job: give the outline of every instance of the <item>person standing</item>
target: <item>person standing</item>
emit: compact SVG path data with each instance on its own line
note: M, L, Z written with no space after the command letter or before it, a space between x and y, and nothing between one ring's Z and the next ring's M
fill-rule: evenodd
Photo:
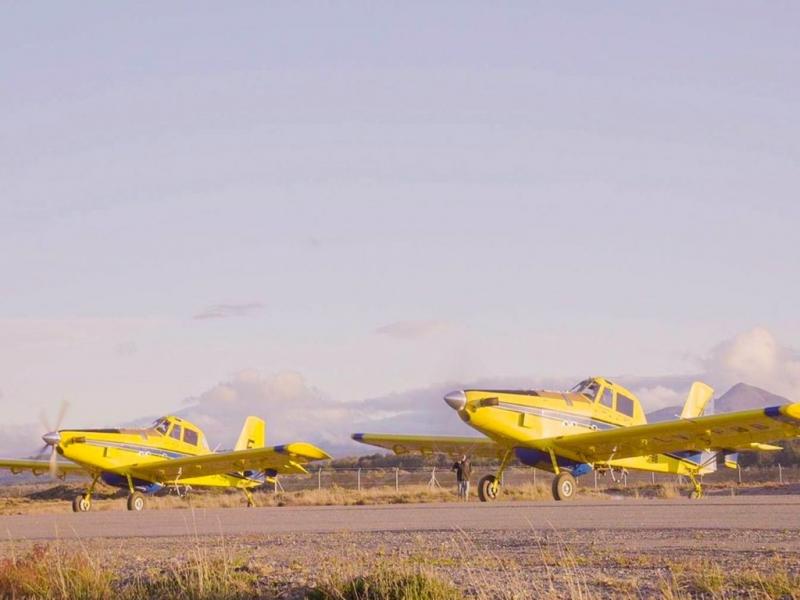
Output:
M462 455L459 461L455 462L452 467L451 470L456 472L456 477L458 485L458 494L459 498L467 502L469 498L470 479L471 473L471 463L466 455Z

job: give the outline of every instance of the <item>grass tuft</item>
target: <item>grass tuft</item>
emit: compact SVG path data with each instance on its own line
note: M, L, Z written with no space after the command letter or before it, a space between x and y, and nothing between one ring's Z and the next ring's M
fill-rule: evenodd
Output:
M0 598L49 599L71 599L75 598L90 600L113 597L112 581L113 577L109 571L103 569L84 554L64 552L57 548L49 546L37 545L31 551L20 558L12 557L0 561Z
M413 568L390 568L380 565L375 571L367 575L360 575L344 580L338 577L333 577L317 586L306 595L309 600L463 600L464 594L453 585L421 567Z

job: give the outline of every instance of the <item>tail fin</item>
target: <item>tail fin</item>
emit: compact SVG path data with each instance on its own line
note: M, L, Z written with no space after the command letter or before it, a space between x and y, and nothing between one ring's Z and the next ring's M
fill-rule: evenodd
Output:
M713 388L701 382L697 381L693 383L680 417L682 419L687 419L702 416L709 401L712 399L714 392Z
M246 419L235 446L234 450L241 450L264 447L265 443L265 421L259 418L249 415Z

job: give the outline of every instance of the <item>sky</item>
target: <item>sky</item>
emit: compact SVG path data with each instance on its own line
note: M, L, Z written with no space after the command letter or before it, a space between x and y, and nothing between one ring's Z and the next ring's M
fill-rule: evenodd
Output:
M800 46L796 42L797 3L710 2L678 5L510 2L491 6L471 2L405 3L83 3L75 5L33 2L0 6L0 451L19 449L68 401L67 426L113 425L183 410L232 441L238 427L228 417L256 413L277 424L273 435L318 436L324 424L337 423L322 439L344 435L353 425L459 428L441 401L441 390L490 380L525 386L604 374L638 385L643 401L654 407L673 401L694 375L725 386L743 380L800 399L798 229L800 222ZM390 407L412 397L416 412Z

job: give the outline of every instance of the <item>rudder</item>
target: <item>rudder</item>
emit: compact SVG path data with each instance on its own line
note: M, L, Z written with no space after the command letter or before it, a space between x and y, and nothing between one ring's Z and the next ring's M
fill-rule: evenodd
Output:
M714 392L713 388L702 382L696 380L692 385L688 396L680 417L682 419L689 419L702 416L708 403L713 397Z
M265 434L265 423L263 419L253 416L248 416L245 421L242 429L234 448L236 451L264 447L266 439Z

